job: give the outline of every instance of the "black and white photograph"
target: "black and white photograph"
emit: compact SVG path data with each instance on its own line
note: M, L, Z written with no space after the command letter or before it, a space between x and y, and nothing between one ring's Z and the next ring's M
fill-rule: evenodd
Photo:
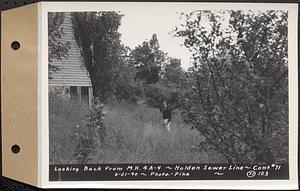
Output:
M289 179L289 84L288 25L289 11L282 9L201 9L201 6L180 11L163 6L154 8L146 5L135 9L87 11L48 12L48 79L49 121L49 151L50 181L111 180L164 180L182 179L189 180L214 179L230 180L247 179ZM109 174L101 176L104 172Z

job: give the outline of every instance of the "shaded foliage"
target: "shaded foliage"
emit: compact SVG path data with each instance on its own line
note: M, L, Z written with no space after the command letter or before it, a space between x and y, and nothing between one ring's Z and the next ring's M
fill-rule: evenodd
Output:
M162 66L166 60L167 59L166 55L167 54L160 50L160 49L158 41L156 34L153 34L152 38L147 42L148 41L145 41L140 45L134 49L132 51L130 55L130 62L136 67L137 71L135 78L135 79L139 79L144 81L147 84L153 84L159 81L161 73Z
M134 79L137 71L135 67L129 60L129 55L131 50L127 47L124 47L124 53L121 57L120 62L116 64L113 71L112 72L117 75L115 75L113 80L114 92L113 94L114 98L133 101L136 101L137 97L141 95L142 91L142 88L139 82L135 81Z
M60 60L64 58L67 58L68 55L68 51L70 47L70 43L68 42L62 42L61 39L62 35L64 35L64 30L62 26L61 26L64 20L64 13L60 12L51 12L49 13L48 14L48 77L49 79L53 78L51 77L53 73L59 70L58 66L53 65L53 60Z
M183 87L186 85L186 72L182 68L180 59L172 58L167 58L162 69L161 76L160 80L154 84L146 84L144 88L145 99L148 106L156 108L162 108L162 101L167 101L171 109L172 110L176 109L180 107L180 98L184 91Z
M171 109L172 110L173 110L179 107L178 102L179 104L180 89L179 89L174 86L167 86L162 82L161 82L154 84L145 86L145 96L146 104L151 107L158 108L160 109L162 107L162 103L163 101L167 101Z
M93 89L93 94L103 102L109 97L111 97L114 91L114 81L116 73L114 71L120 62L122 54L124 54L124 47L121 45L120 36L118 29L121 23L121 15L115 12L76 12L72 13L74 33L77 43L81 51L85 68L86 68L90 76Z
M91 160L92 160L95 153L96 147L103 146L103 145L105 141L106 133L106 129L104 123L105 115L103 111L104 106L97 97L96 99L93 99L93 103L86 116L86 125L83 130L79 130L80 126L78 125L77 124L76 128L75 138L77 143L74 152L74 156L76 160L79 164L86 164Z
M179 59L174 58L170 58L169 62L166 63L164 67L163 74L163 80L169 84L178 84L178 85L182 83L182 82L185 78L185 71L182 69L181 64L181 60Z

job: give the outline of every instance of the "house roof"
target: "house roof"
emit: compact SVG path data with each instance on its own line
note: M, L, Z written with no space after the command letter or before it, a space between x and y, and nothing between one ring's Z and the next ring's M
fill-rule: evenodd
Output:
M52 64L59 67L59 71L52 74L52 79L49 80L49 85L52 86L91 86L91 81L88 73L85 68L83 64L83 60L78 46L74 37L74 34L72 26L71 13L66 11L64 14L64 20L61 26L63 29L63 34L59 40L63 43L69 42L70 48L68 51L68 57L60 60L52 60Z

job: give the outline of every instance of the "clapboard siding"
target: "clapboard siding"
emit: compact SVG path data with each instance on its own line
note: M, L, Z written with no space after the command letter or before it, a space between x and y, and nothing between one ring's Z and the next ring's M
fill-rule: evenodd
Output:
M55 59L52 60L52 64L58 67L59 71L55 72L52 76L52 79L49 80L49 85L52 86L91 86L91 81L88 74L83 65L83 61L78 47L75 40L72 26L71 13L67 12L64 15L64 21L61 26L63 29L63 33L59 40L63 43L69 42L70 48L68 51L68 56L59 60Z
M69 86L84 87L88 87L86 86L91 87L87 85L87 82L81 83L75 82L77 81L65 83L61 83L61 81L57 82L56 81L52 81L51 84L51 86L65 86L65 87Z

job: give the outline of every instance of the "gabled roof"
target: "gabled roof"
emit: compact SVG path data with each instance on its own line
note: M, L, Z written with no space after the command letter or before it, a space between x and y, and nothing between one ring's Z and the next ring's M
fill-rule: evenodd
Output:
M72 26L71 13L66 11L64 14L64 20L61 26L63 29L64 34L62 36L60 40L62 43L69 42L70 44L70 48L68 52L68 57L60 60L52 60L52 64L59 67L60 70L52 74L52 79L49 80L49 85L52 86L91 86L91 81L87 71L83 65L83 60L78 46L75 39Z

